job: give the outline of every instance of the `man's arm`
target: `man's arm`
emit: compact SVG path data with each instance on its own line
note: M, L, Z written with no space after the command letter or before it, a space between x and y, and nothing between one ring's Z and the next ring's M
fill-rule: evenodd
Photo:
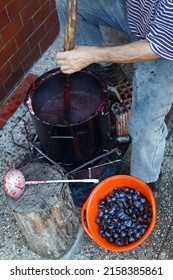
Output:
M160 56L151 49L149 41L145 39L146 40L142 40L122 45L118 46L107 46L103 47L99 46L77 46L74 50L65 52L58 52L56 56L59 65L61 69L64 73L69 74L80 70L86 67L90 64L95 63L105 62L120 63L124 63L122 64L144 61L159 58Z

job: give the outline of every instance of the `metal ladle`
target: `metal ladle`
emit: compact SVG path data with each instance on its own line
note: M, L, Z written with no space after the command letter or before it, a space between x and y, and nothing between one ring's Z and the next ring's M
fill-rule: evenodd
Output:
M44 184L59 183L76 183L80 182L87 183L97 183L100 181L97 179L67 179L47 180L29 181L25 181L25 178L23 174L20 170L13 168L14 169L10 169L6 174L4 178L4 188L6 193L13 198L17 199L17 198L21 196L21 195L24 191L26 185Z

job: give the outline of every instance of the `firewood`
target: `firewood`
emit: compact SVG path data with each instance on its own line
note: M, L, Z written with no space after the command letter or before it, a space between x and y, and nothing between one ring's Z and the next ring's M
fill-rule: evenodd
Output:
M74 204L69 187L67 183L54 183L50 184L26 186L23 195L17 199L14 199L6 195L7 206L10 208L31 250L44 257L51 259L58 259L64 256L70 249L76 239L79 223L79 214ZM48 180L61 179L66 178L64 173L61 167L54 166L47 163L40 163L29 163L20 169L24 174L26 181L39 179Z

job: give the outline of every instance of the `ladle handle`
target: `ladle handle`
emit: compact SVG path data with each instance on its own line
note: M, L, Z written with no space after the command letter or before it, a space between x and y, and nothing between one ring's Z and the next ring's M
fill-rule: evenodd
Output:
M67 0L67 7L66 24L65 30L64 45L64 51L66 51L74 49L74 45L76 29L77 11L77 6L78 0Z
M44 184L55 183L76 183L74 182L79 183L79 182L88 183L97 183L100 181L97 179L64 179L60 180L52 180L40 181L42 180L38 181L26 181L25 184L26 185Z

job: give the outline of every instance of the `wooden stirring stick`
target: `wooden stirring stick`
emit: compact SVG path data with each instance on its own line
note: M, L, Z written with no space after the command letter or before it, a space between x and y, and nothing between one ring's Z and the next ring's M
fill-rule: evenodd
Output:
M67 0L67 7L66 24L64 42L64 51L68 51L74 49L74 43L76 30L77 10L77 6L78 0ZM71 75L66 74L64 86L64 120L68 123L70 123L71 103L71 96L70 92L71 82Z
M66 51L74 49L74 43L76 30L77 12L77 6L78 0L67 0L67 13L66 26L65 30L64 47L64 51Z

